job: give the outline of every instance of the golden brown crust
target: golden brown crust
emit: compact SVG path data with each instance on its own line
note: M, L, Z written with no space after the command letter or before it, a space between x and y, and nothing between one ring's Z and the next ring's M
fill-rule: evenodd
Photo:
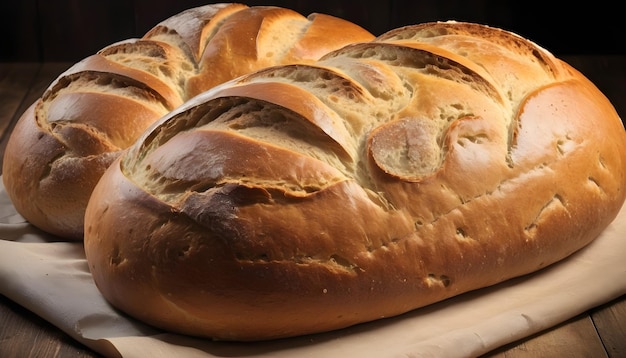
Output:
M90 269L101 292L116 307L146 322L172 331L224 340L260 340L320 332L395 315L466 292L541 269L588 245L616 216L626 196L626 135L618 114L598 89L578 72L530 42L498 29L465 23L431 23L393 31L371 42L354 44L330 53L315 63L273 67L243 76L195 97L157 123L110 167L96 188L87 208L85 247Z
M85 207L94 185L112 160L154 122L197 94L220 83L256 69L279 64L315 60L327 52L352 42L370 40L374 36L355 24L325 15L313 16L309 19L293 11L274 7L250 7L240 4L223 3L190 9L161 22L140 39L129 39L109 46L73 66L55 80L32 109L23 114L7 146L3 170L3 180L6 190L19 213L39 228L67 239L82 240Z

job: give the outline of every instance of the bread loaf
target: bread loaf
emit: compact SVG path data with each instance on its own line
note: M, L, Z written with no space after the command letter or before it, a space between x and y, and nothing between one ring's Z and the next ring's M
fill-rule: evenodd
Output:
M8 193L18 212L33 224L46 231L69 239L82 240L85 207L94 186L110 163L152 123L197 94L218 84L251 71L273 65L316 60L329 51L353 42L371 40L374 36L355 24L325 14L312 14L307 18L291 10L274 7L249 7L239 4L216 4L190 9L163 21L140 39L132 39L113 44L78 63L59 76L44 93L21 117L8 142L3 163L3 181Z
M158 122L110 166L96 187L86 210L85 248L90 270L100 291L114 306L141 320L170 331L222 340L262 340L321 332L400 314L444 299L542 269L587 245L615 218L625 198L626 136L621 120L607 98L580 73L531 41L497 28L462 22L435 22L395 29L372 41L352 44L333 52L314 63L277 66L253 72L204 92Z

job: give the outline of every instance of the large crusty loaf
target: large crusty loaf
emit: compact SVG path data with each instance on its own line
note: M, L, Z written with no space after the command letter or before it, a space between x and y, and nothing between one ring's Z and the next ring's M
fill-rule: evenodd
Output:
M626 194L626 136L621 120L605 96L580 73L530 41L500 29L462 22L437 22L396 29L370 42L354 44L331 53L314 64L278 66L254 72L201 94L155 124L109 168L97 186L86 210L85 248L90 270L102 294L115 306L137 318L167 330L224 340L260 340L326 331L391 316L540 269L562 259L588 244L616 217Z
M110 163L152 123L195 95L218 84L254 70L273 65L316 60L328 52L353 42L371 40L374 36L359 26L338 18L322 14L312 14L308 18L288 9L272 7L249 7L239 4L216 4L189 9L162 22L140 39L132 39L113 44L73 66L55 80L40 98L21 117L8 142L3 163L3 180L8 193L18 212L36 226L46 231L69 239L82 240L85 208L93 187Z

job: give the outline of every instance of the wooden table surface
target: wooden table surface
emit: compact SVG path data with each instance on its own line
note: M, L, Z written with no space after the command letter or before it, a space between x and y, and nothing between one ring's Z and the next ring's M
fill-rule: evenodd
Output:
M626 357L626 295L598 307L594 308L559 325L538 334L498 349L486 356L494 357ZM98 357L96 353L83 346L52 325L0 294L0 358L51 357ZM66 63L0 63L0 158L11 130L21 113L42 94L45 89L57 76L72 64ZM612 56L565 56L561 57L578 69L594 82L613 103L622 118L626 119L626 55Z

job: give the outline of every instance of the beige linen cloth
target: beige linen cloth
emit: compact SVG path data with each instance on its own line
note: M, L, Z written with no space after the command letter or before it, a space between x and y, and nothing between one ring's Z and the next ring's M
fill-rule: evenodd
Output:
M397 317L368 323L329 333L257 343L238 343L216 342L166 333L147 326L120 313L107 304L92 282L81 243L62 242L35 229L16 213L4 190L0 185L0 293L35 313L95 351L110 357L374 357L470 357L477 356L560 323L589 309L626 294L626 210L589 246L563 261L534 274L470 293Z

